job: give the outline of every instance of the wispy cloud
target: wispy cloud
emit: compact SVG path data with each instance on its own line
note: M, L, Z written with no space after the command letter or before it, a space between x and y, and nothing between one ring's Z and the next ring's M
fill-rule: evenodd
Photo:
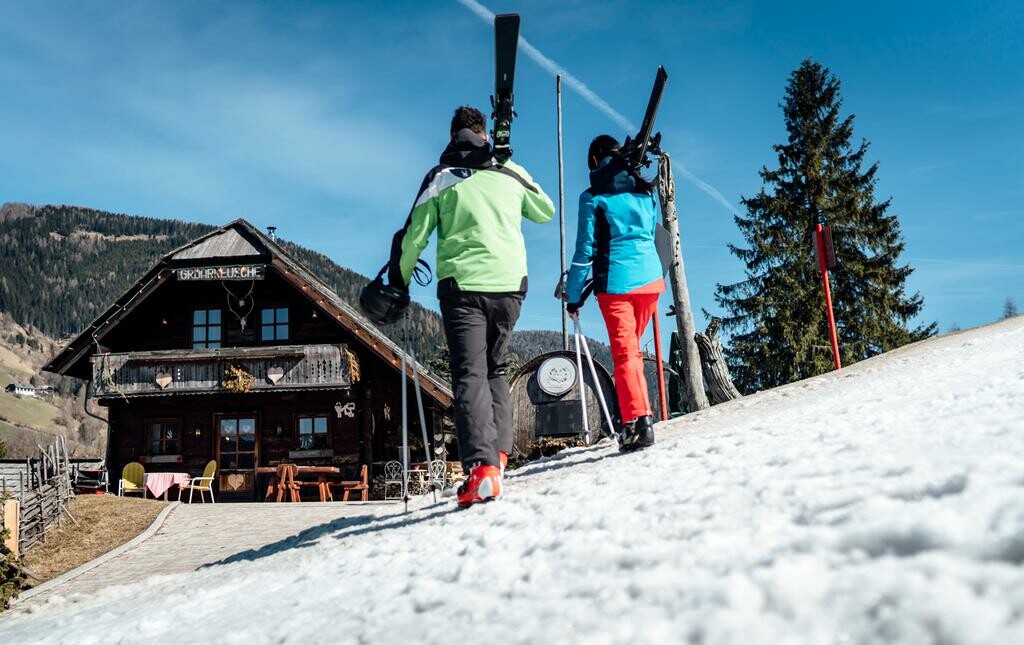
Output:
M521 35L518 46L538 65L553 75L560 75L565 83L589 103L613 121L628 134L634 134L639 128L580 80L563 67L542 53ZM699 178L682 164L677 162L674 166L682 176L732 213L736 208L721 192L709 183ZM475 0L456 0L488 24L493 24L495 14Z
M627 133L632 134L639 128L594 92L580 80L558 64L543 54L521 35L519 41L519 47L533 60L541 67L553 75L561 75L564 82L581 96L589 103L607 116ZM458 0L458 2L489 24L493 24L495 14L475 0Z
M681 175L695 185L730 212L735 213L737 209L718 189L695 175L684 165L678 164L676 167Z

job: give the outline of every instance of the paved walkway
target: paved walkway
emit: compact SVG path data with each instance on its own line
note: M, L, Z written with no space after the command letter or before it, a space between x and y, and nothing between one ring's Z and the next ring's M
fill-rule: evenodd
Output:
M137 582L155 574L172 574L193 571L203 566L246 556L263 548L288 548L280 542L294 537L297 543L307 539L315 539L324 525L349 518L386 515L402 510L400 503L370 503L362 504L316 503L287 504L234 503L180 505L170 511L160 528L145 541L71 580L15 604L10 611L16 613L29 611L53 596L73 597L113 585Z

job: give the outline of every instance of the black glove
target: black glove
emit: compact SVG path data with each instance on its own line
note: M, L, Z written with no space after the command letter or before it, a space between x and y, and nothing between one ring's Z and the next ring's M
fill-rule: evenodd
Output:
M571 302L566 304L566 311L571 315L576 314L583 304L582 302Z

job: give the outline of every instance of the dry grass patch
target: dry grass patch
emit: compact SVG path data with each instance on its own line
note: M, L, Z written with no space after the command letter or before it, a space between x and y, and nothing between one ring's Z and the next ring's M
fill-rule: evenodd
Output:
M129 541L149 527L167 503L159 500L119 497L112 495L83 495L70 500L70 510L80 524L76 525L65 517L63 527L50 531L45 542L35 547L24 556L23 565L40 580L30 580L34 584L56 577L89 561Z

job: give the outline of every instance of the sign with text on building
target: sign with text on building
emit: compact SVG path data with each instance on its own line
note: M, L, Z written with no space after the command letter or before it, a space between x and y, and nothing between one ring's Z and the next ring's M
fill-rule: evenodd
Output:
M265 265L236 265L230 266L180 268L176 269L177 280L188 281L221 280L263 280L265 273Z

